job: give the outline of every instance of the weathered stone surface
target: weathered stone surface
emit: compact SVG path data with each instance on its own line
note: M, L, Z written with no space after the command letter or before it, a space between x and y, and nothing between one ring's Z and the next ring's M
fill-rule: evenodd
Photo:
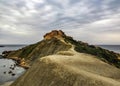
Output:
M51 39L55 37L56 38L61 38L65 36L66 36L62 30L54 30L50 32L45 34L44 37L44 39Z

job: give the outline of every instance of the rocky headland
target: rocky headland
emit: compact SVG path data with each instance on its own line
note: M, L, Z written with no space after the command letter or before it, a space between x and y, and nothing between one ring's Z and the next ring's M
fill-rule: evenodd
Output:
M63 31L59 30L54 30L44 35L44 39L34 44L30 45L18 50L12 51L5 53L6 52L3 53L6 58L10 58L15 60L17 61L18 59L18 65L25 67L29 67L30 69L13 83L11 86L120 86L120 76L119 78L120 72L120 54L102 48L97 46L91 45L87 43L81 41L77 41L75 40L71 37L66 35Z

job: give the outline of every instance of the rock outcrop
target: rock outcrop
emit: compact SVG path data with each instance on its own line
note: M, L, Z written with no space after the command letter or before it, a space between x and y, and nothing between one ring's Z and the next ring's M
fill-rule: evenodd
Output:
M58 38L62 38L66 36L62 30L54 30L50 32L45 34L44 37L44 39L49 40L47 39Z

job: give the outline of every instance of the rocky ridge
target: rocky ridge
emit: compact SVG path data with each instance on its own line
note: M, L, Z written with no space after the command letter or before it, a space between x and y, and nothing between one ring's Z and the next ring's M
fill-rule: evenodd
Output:
M17 79L11 86L120 86L120 59L120 54L98 47L99 46L90 45L81 41L74 40L72 37L66 35L63 31L59 30L54 30L44 35L44 39L41 41L23 48L15 51L5 52L3 53L6 58L11 58L17 60L18 60L20 66L21 63L23 67L27 63L30 67L28 71Z
M25 67L25 66L28 67L37 59L42 57L55 54L60 51L65 51L69 50L73 45L75 50L76 51L80 53L84 53L93 55L97 56L97 58L101 60L117 67L120 68L120 62L119 57L120 59L120 54L116 53L112 51L107 50L99 47L98 46L90 45L87 43L85 43L81 41L77 41L75 40L71 37L66 35L63 31L59 30L54 30L48 33L46 33L43 37L45 38L41 41L36 43L25 47L21 49L15 51L5 52L4 51L4 56L8 58L10 58L18 61L19 65Z
M61 38L61 39L65 37L66 36L64 32L61 30L56 31L58 30L56 30L54 30L50 32L45 34L44 37L45 40L48 40L54 38Z

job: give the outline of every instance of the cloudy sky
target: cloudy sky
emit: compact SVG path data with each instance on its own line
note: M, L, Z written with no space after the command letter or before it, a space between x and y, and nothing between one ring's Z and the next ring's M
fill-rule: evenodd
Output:
M41 40L43 35L47 32L48 32L54 29L61 29L67 34L74 37L75 39L90 43L91 44L120 44L120 0L0 0L0 44L29 44L34 43Z

